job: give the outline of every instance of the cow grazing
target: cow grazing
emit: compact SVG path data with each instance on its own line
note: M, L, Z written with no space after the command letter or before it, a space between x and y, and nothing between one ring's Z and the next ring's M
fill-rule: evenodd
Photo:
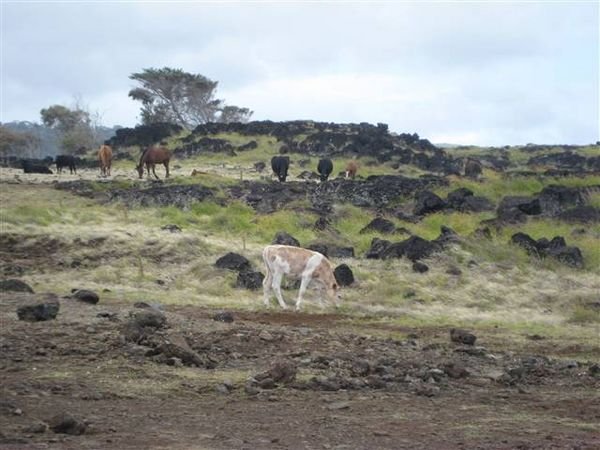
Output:
M105 144L101 146L98 152L98 156L100 164L101 176L110 176L110 172L111 168L113 153L111 147Z
M273 172L278 178L280 182L285 182L288 174L289 164L289 156L274 156L271 160L271 165Z
M21 163L24 173L52 174L53 173L48 167L38 160L26 159L21 159ZM51 164L51 157L50 162Z
M68 168L71 174L76 173L75 157L71 155L57 155L55 161L56 165L57 173L62 173L63 168Z
M269 306L271 291L274 291L280 305L284 309L288 309L281 292L281 283L284 275L291 278L300 279L301 283L298 297L296 301L296 310L300 309L302 298L310 282L317 281L325 288L327 295L334 303L336 307L339 306L338 286L330 261L320 253L299 247L283 245L268 245L263 251L263 259L266 269L266 275L263 281L264 297L265 306ZM323 305L320 296L318 301Z
M320 176L320 179L322 182L327 180L333 170L333 164L331 160L329 159L320 159L318 165L317 170Z
M354 179L356 175L358 168L358 163L354 160L352 160L347 163L345 174L345 177L348 178Z

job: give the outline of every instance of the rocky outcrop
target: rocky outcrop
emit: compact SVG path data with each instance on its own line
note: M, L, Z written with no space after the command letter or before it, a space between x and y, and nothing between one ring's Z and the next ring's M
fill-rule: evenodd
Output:
M187 185L175 185L167 186L160 184L147 188L138 189L136 188L111 190L108 194L108 200L122 203L129 207L141 206L145 207L152 206L175 206L179 208L186 209L196 202L200 202L213 197L213 190L199 184Z
M580 249L576 247L567 246L564 238L560 236L556 236L551 241L545 238L541 238L536 241L528 235L519 231L511 237L511 243L515 244L524 249L529 254L540 258L551 257L564 264L576 268L583 268L584 262Z

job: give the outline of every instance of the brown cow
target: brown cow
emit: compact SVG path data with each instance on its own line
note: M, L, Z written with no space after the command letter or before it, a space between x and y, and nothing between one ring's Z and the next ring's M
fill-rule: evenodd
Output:
M356 175L358 168L358 163L354 160L352 160L347 163L345 177L348 178L354 179Z
M101 146L98 152L98 156L100 163L101 176L110 176L111 165L112 161L113 153L111 147L107 145L101 145Z

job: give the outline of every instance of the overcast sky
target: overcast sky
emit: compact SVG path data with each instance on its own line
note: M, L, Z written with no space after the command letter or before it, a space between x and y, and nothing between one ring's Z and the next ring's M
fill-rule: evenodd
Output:
M77 95L92 109L101 112L103 125L135 126L139 119L139 104L129 99L127 93L135 85L127 76L144 68L169 66L200 74L219 82L218 96L230 104L252 108L255 119L285 120L310 119L322 121L387 123L395 132L416 132L434 142L489 145L536 143L584 144L599 141L599 2L408 2L404 3L316 2L97 2L13 2L2 0L1 38L2 54L2 100L0 121L26 120L40 122L39 110L53 104L71 105Z

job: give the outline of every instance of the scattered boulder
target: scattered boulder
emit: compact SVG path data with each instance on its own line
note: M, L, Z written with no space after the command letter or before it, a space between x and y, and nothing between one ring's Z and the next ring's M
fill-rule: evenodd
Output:
M215 263L216 268L233 270L238 272L249 271L251 270L251 264L249 260L243 256L236 253L230 252L223 256L218 259Z
M425 264L421 262L417 261L415 261L412 266L412 270L415 272L420 273L424 273L428 271L429 269L429 267Z
M536 241L525 233L519 232L514 234L511 238L511 243L519 246L524 249L528 254L533 255L539 256L538 246Z
M567 207L575 207L585 204L586 198L584 193L581 189L577 188L568 187L560 185L552 185L544 187L538 195L538 199L541 211L545 215L552 216L556 216Z
M317 252L325 256L326 257L328 257L328 248L326 244L320 243L313 243L308 246L307 249Z
M390 241L384 240L377 238L373 238L371 242L371 246L364 256L368 259L381 259L384 251L392 244Z
M481 162L475 159L468 158L465 164L464 174L467 177L476 179L481 175L482 171L482 166Z
M226 323L230 323L234 322L234 317L233 313L228 311L223 311L225 312L220 312L216 314L213 316L213 320Z
M446 271L446 273L452 275L456 276L460 276L462 273L462 272L459 268L455 266L450 266Z
M281 232L277 232L272 242L272 244L286 245L299 247L300 246L300 242L295 238L286 232L280 231Z
M240 271L237 277L235 286L239 288L243 288L251 290L257 290L262 288L262 284L264 279L264 275L258 271Z
M297 367L293 362L281 360L283 361L276 361L267 371L254 375L253 379L260 383L265 380L271 380L272 383L276 383L289 384L295 381L297 373Z
M533 197L513 196L507 196L502 199L497 209L497 217L501 222L514 223L520 223L525 221L527 215L539 215L541 212L540 204L538 199Z
M53 294L47 301L41 303L24 305L17 308L17 316L20 320L32 322L52 320L56 318L60 308L60 303Z
M596 223L600 222L600 209L592 206L586 205L584 206L577 206L573 208L567 209L558 214L558 218L567 222L574 223Z
M322 231L326 229L331 225L330 221L326 218L322 216L316 220L316 221L313 227L314 229L318 231Z
M381 259L398 258L404 256L413 262L427 257L435 252L440 250L440 246L436 243L432 241L428 241L418 236L412 236L401 242L390 244L381 254Z
M266 163L262 161L257 161L259 162L254 163L254 168L258 173L262 173L266 167Z
M5 280L0 280L0 292L9 292L7 291L16 292L21 292L34 293L33 289L26 283L20 280L16 279L9 279Z
M158 329L163 328L167 325L167 320L165 315L161 312L153 308L147 308L149 309L144 309L130 313L130 323L142 328L146 328L146 327Z
M571 267L580 269L584 267L584 260L580 250L578 247L571 246L555 249L549 249L548 255L554 258L560 262L566 265Z
M98 294L92 291L83 289L78 289L73 291L71 297L82 302L92 304L96 304L99 302L99 298Z
M528 235L519 231L511 237L511 243L519 246L525 249L528 254L541 258L549 256L568 266L581 269L584 265L584 260L579 248L572 246L567 246L564 238L560 236L556 236L550 241L544 237L536 241Z
M443 369L450 379L451 378L457 379L462 378L469 376L469 373L461 364L453 362L445 364Z
M446 206L446 204L440 197L428 190L425 190L418 193L415 198L416 202L413 213L418 216L422 216L428 214L443 210Z
M168 231L172 233L178 233L182 232L182 228L179 226L175 224L168 224L163 226L162 225L161 230L163 230Z
M353 247L346 247L338 246L333 244L317 243L313 243L306 248L320 253L329 258L350 258L355 256Z
M349 266L345 264L341 264L334 269L334 275L338 284L341 286L349 286L353 284L355 280L353 273Z
M440 229L440 235L435 239L430 242L440 245L442 247L452 243L456 243L460 242L460 237L454 230L449 227L442 225Z
M450 330L450 335L451 341L456 343L468 345L474 345L477 338L475 335L465 330L459 329L454 329L454 328Z
M463 212L477 212L490 211L494 209L493 203L488 199L484 197L478 196L468 196L460 206L459 210Z
M85 433L87 426L85 422L74 417L70 414L66 412L58 414L51 418L48 422L50 429L56 433L62 434L77 435L81 435Z
M177 358L181 360L184 365L210 368L214 368L214 363L206 357L202 357L191 348L183 336L175 333L168 336L154 351L149 352L149 356L160 354L164 355L165 358Z
M393 222L384 218L378 217L373 219L370 223L360 230L360 234L371 232L377 232L385 234L390 234L395 232L396 228Z
M463 187L455 190L449 193L446 200L448 207L458 210L464 202L466 198L474 196L474 192L467 188Z

